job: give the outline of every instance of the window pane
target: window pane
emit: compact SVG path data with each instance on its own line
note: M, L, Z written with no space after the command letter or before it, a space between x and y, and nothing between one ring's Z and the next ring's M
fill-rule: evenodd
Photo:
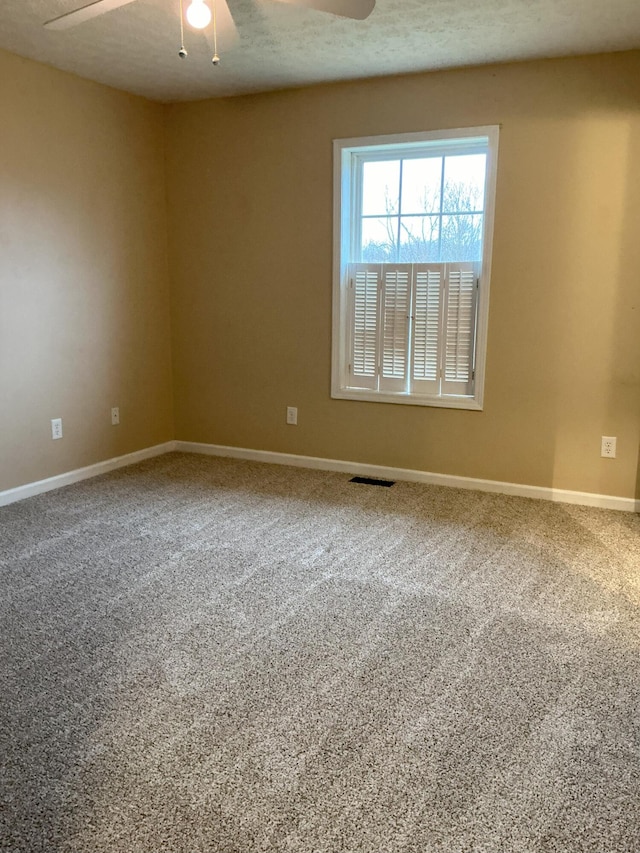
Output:
M383 216L398 213L400 164L400 160L391 160L389 161L372 161L363 163L362 212L365 215Z
M416 263L438 261L439 243L439 216L411 216L401 218L401 238L399 258L399 262Z
M482 245L483 215L454 215L443 217L442 221L441 262L464 261L471 261L482 260Z
M442 176L442 157L432 157L431 158L411 159L403 160L402 191L402 214L421 213L434 213L439 211Z
M443 212L461 212L482 211L484 207L484 191L486 167L486 154L481 154L449 156L445 157L443 200Z
M397 226L397 218L393 217L362 218L362 233L361 260L368 263L379 262L396 262Z

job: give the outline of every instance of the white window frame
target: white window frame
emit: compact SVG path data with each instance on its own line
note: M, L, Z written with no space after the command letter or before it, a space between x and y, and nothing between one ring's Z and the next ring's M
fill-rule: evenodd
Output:
M491 265L494 219L499 126L482 126L413 133L334 140L334 250L333 283L332 372L331 394L332 398L477 410L483 408ZM359 245L360 211L361 200L357 185L357 174L365 160L424 155L425 151L436 154L454 153L457 148L467 154L480 149L487 154L483 231L483 249L477 296L473 366L474 374L472 394L440 394L400 391L379 390L349 386L349 358L351 334L348 267L356 261L354 246Z

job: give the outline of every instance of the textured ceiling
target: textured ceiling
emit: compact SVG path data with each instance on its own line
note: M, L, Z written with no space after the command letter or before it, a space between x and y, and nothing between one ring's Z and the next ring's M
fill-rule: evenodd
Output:
M313 83L513 60L640 48L640 2L636 0L378 0L372 15L365 21L352 21L270 0L228 0L241 36L234 46L219 42L220 66L212 67L210 48L204 35L188 30L184 39L190 55L185 61L176 56L180 45L179 0L138 0L66 31L44 30L43 22L86 4L88 0L0 0L0 48L151 99L168 102L197 99L305 85Z

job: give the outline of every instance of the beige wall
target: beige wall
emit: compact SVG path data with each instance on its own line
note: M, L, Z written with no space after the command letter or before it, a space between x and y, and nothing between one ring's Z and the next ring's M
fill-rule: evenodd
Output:
M384 79L164 108L0 52L0 464L0 491L173 438L295 453L640 498L640 239L640 53L630 53ZM332 138L492 123L502 124L485 401L483 413L330 399ZM618 435L618 460L599 459L600 435ZM171 329L169 319L165 188L168 194L169 257L172 275ZM51 441L49 420L64 417L64 439ZM299 407L299 427L285 425L285 406ZM122 425L110 427L110 406L121 406ZM171 350L174 358L175 432L172 424ZM167 184L164 169L164 129L167 133Z
M0 491L168 440L173 437L164 166L163 108L5 53L0 53L0 390ZM51 441L50 418L63 417L64 438ZM121 426L111 427L110 407L120 406Z
M168 111L168 190L177 438L631 497L636 495L640 418L640 53L629 53L383 79L171 107ZM483 413L330 399L332 209L332 138L487 124L501 125L485 403ZM600 435L618 435L618 459L599 458ZM299 427L285 425L285 406L299 406Z

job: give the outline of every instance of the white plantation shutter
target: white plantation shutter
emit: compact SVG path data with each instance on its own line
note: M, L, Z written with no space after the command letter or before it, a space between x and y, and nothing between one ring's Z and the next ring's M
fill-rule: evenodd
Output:
M408 351L411 287L411 265L405 264L396 265L384 264L382 276L382 298L381 349L382 355L381 372L379 388L383 391L407 391L409 355Z
M350 351L348 387L391 393L407 393L425 397L472 396L474 387L474 359L476 312L480 263L461 262L442 264L352 264L348 267L350 302Z
M443 339L442 343L444 360L441 393L445 395L471 395L473 391L473 370L477 289L477 283L479 275L479 265L472 263L447 264L447 270L444 297Z
M378 294L382 271L380 264L350 264L347 273L349 278L351 343L350 348L349 384L353 387L368 388L373 389L377 388L379 352Z
M440 364L440 341L442 294L444 275L444 264L420 264L413 267L414 302L413 311L412 364L411 373L413 393L437 394L439 390Z

